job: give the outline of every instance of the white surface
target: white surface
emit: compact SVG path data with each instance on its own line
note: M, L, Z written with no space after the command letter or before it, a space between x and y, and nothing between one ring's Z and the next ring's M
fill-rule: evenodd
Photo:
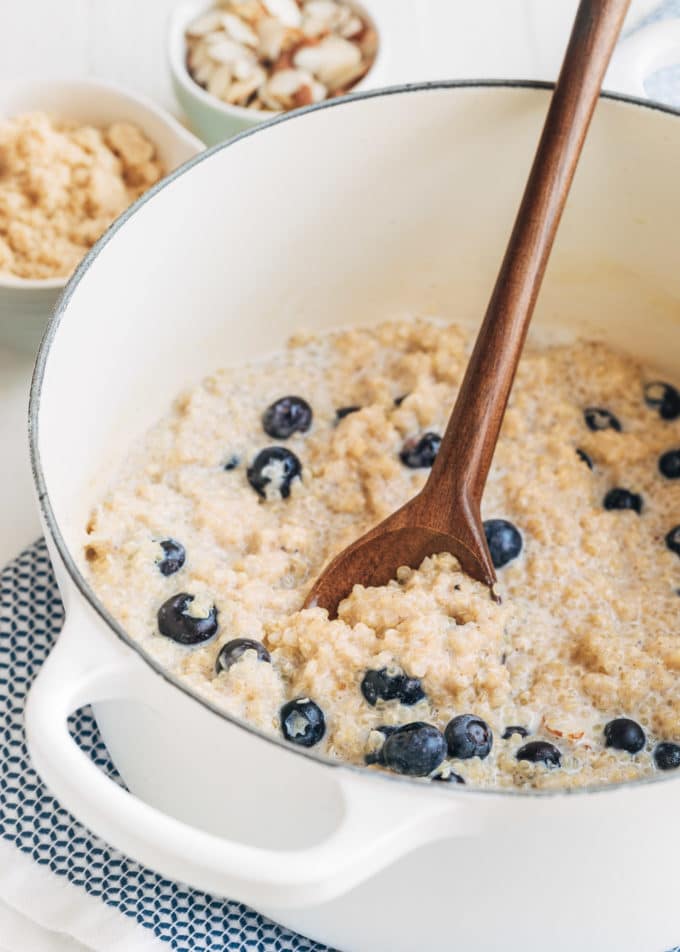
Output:
M288 925L341 949L401 952L440 947L443 908L448 910L456 944L467 952L492 952L507 945L509 921L515 949L544 952L546 935L554 952L585 948L626 952L670 948L678 937L680 826L675 822L680 776L591 794L540 796L483 793L470 788L442 789L312 761L288 745L266 742L212 712L156 673L116 638L64 573L52 541L51 550L67 600L67 625L32 689L25 719L32 760L61 801L105 840L169 877L249 903ZM545 114L549 94L543 90L475 87L402 93L332 106L268 128L204 159L159 192L113 234L74 290L47 359L39 419L39 441L47 488L65 544L77 559L82 545L83 516L131 442L185 384L223 363L239 362L276 348L299 326L323 329L414 311L477 321L485 306ZM645 107L605 100L598 106L536 312L538 327L606 339L675 378L680 372L680 285L675 242L680 203L676 182L680 151L680 119ZM131 793L126 796L75 748L64 726L67 712L92 699L103 738ZM97 306L107 330L105 348L90 315ZM579 910L555 926L555 902ZM270 174L272 154L280 158L277 177ZM410 896L395 916L395 896ZM620 908L636 908L636 917L621 917Z

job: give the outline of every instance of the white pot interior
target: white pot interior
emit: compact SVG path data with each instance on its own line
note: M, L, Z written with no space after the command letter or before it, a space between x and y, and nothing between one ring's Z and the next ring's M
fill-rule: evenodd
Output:
M40 406L38 447L51 504L68 547L78 552L86 511L132 440L146 429L183 387L221 365L235 364L276 349L295 328L321 329L419 312L476 322L483 313L548 103L545 89L462 86L382 95L318 110L270 126L203 157L137 207L112 234L70 286L47 357ZM671 114L604 99L596 115L540 299L534 330L605 337L668 373L678 372L680 329L680 282L674 238L680 202L675 184L680 124Z

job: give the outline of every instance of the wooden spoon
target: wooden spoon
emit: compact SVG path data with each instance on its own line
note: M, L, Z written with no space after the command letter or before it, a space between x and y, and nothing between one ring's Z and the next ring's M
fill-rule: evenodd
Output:
M456 556L465 572L493 589L496 578L480 515L481 499L514 377L558 225L609 61L631 0L581 0L529 178L501 268L455 405L428 480L418 495L334 558L312 588L304 607L322 606L334 617L339 602L350 593L355 583L373 587L386 584L403 564L416 568L426 556L446 551Z

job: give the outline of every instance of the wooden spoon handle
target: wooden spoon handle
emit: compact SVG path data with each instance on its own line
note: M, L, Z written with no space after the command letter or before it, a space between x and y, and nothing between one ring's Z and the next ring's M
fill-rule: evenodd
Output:
M440 507L445 499L462 499L464 504L478 510L514 377L547 262L601 85L629 5L629 0L581 0L559 78L552 98L538 148L507 250L451 417L423 496L436 491Z

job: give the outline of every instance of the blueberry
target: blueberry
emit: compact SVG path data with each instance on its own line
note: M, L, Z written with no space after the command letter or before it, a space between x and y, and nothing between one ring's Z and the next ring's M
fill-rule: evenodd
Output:
M343 407L336 409L336 421L338 422L345 418L345 417L361 410L361 407L357 405L351 405Z
M576 452L577 456L587 465L590 470L594 470L594 464L592 458L583 450L577 447Z
M159 571L165 576L169 576L174 574L181 569L185 562L186 558L186 552L183 545L174 539L169 538L160 541L160 545L163 551L163 557L155 561Z
M643 502L641 495L635 493L623 488L614 488L607 492L603 501L604 508L607 510L633 510L639 514L642 510Z
M465 785L465 779L461 776L452 770L448 769L439 772L431 778L434 781L461 784Z
M368 670L361 683L361 690L364 697L371 706L375 706L378 700L397 700L406 705L411 706L426 697L419 679L410 677L398 668L384 668L379 670Z
M506 740L511 738L514 735L519 735L522 739L530 735L528 729L522 726L512 725L507 727L502 734L502 739Z
M289 741L300 746L307 747L315 746L325 735L325 719L323 713L317 704L305 696L288 702L282 706L280 713L281 727L284 738Z
M660 457L658 465L660 473L668 479L680 479L680 449L675 449L665 453Z
M645 401L648 406L657 410L661 418L665 420L674 420L680 417L680 392L673 386L664 382L658 381L647 384L644 389Z
M217 611L214 605L209 609L207 616L196 617L189 613L189 607L194 600L194 596L186 593L180 593L168 599L159 609L157 617L159 630L161 634L183 645L195 645L205 642L214 636L218 630Z
M654 760L658 769L663 770L670 770L680 768L680 745L675 743L667 742L660 742L655 748L653 754Z
M240 463L240 458L235 454L230 456L228 460L224 464L223 469L226 471L231 471L237 468Z
M427 432L422 437L410 439L405 442L400 453L400 459L408 468L431 468L437 455L441 442L441 437L433 432Z
M609 410L597 407L587 407L584 411L584 419L586 424L591 431L600 431L610 429L620 432L622 428L618 419Z
M247 474L248 481L260 496L267 499L267 488L270 486L280 494L281 498L288 498L290 494L290 486L293 479L299 477L301 473L301 465L297 456L284 447L272 446L260 451L248 469Z
M368 765L379 764L384 765L383 756L384 740L399 729L399 727L395 725L382 725L373 729L379 732L383 735L383 741L381 746L377 749L365 755L365 763Z
M262 417L262 424L265 431L268 435L276 439L287 439L294 433L308 431L312 421L312 411L310 406L303 398L296 396L286 396L276 401L267 408Z
M520 555L523 545L522 536L518 529L509 521L502 519L492 519L484 522L483 526L493 563L496 568L501 568Z
M637 753L644 747L646 739L644 731L639 724L632 719L621 717L613 720L606 724L604 731L606 746L633 754Z
M270 662L271 660L269 653L261 642L252 639L244 638L238 638L225 643L218 653L216 664L216 671L218 674L231 668L234 664L238 662L247 651L256 651L258 661Z
M531 741L519 749L516 754L517 760L523 760L535 763L542 763L549 767L559 767L561 764L561 753L558 748L547 741Z
M421 722L414 722L401 727L388 736L383 747L382 756L384 765L395 772L412 776L427 776L440 765L446 755L446 742L441 732L434 726Z
M447 743L449 755L454 758L463 759L469 759L473 757L486 758L491 750L493 742L493 735L491 729L482 719L470 714L465 714L454 717L445 728L445 736Z
M680 525L677 525L667 533L665 540L667 547L673 552L680 555Z

